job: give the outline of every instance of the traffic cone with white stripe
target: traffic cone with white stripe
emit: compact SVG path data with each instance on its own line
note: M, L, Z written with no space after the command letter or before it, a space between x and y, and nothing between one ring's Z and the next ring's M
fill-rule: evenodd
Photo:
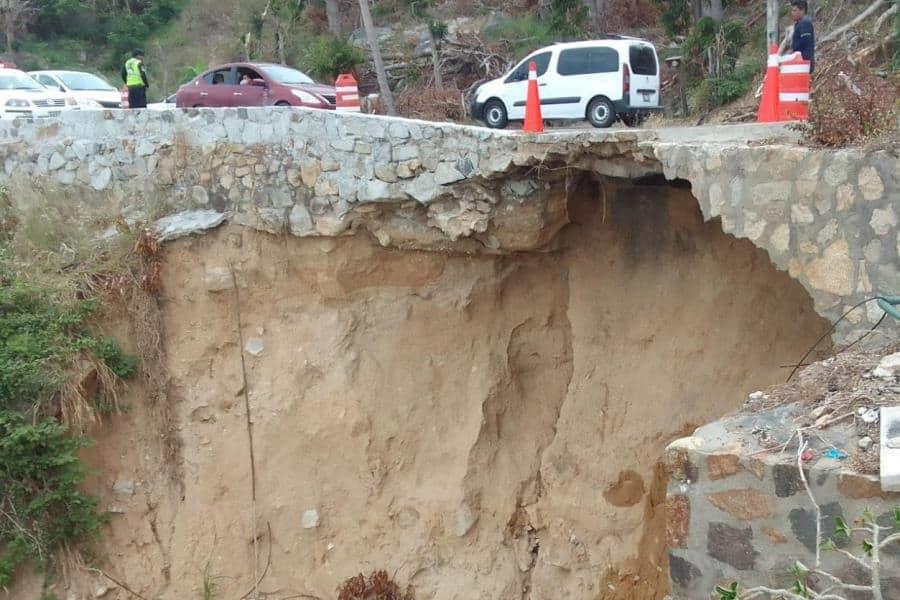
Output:
M775 122L779 120L779 68L778 45L770 46L766 73L764 79L762 96L758 112L757 122L764 123Z
M803 120L808 120L809 116L810 89L811 85L811 62L804 60L800 51L781 58L779 80L779 107L778 116L780 121Z
M540 100L537 79L537 64L533 61L529 63L529 73L528 84L523 131L526 133L541 133L544 131Z
M336 97L336 110L344 112L360 112L360 101L357 82L352 74L340 74L337 78L335 83Z

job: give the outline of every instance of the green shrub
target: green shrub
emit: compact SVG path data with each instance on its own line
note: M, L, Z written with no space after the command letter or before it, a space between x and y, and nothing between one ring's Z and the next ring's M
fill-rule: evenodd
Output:
M124 354L113 339L91 335L87 322L98 306L94 301L63 301L54 299L54 295L18 280L4 260L5 252L0 246L0 588L8 585L17 568L29 560L38 568L46 568L54 551L96 535L104 519L96 513L97 500L78 489L84 480L84 471L76 453L88 444L86 439L72 433L52 415L58 412L75 362L84 358L102 363L110 371L123 378L134 375L137 365L136 358ZM102 398L90 399L100 404ZM103 404L96 406L103 413Z
M43 418L33 424L22 414L0 409L0 518L0 587L8 586L16 570L22 563L31 560L40 568L46 567L51 553L64 545L95 536L105 519L96 513L97 500L78 490L84 479L84 472L77 455L78 450L86 446L84 438L70 436L64 426L52 418Z
M301 66L312 75L319 78L333 80L338 74L356 71L359 66L365 62L365 56L361 50L353 45L347 40L332 36L324 35L316 38L305 51L301 60Z

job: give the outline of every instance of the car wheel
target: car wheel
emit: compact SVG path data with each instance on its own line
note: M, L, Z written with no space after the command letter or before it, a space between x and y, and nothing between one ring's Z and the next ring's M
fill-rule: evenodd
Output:
M508 123L508 114L504 105L500 100L492 99L485 104L484 111L484 122L489 128L498 129L503 129L507 127Z
M608 128L616 121L616 114L612 102L606 98L599 97L594 99L588 104L587 115L587 119L595 128Z
M288 107L292 105L289 102L285 101L280 101L276 103L275 106L280 107Z

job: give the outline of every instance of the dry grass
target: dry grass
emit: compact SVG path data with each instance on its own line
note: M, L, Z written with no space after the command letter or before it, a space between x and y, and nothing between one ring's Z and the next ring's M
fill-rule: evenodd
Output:
M404 592L385 570L374 571L367 577L361 574L350 578L338 587L338 600L415 600L412 588L408 586Z

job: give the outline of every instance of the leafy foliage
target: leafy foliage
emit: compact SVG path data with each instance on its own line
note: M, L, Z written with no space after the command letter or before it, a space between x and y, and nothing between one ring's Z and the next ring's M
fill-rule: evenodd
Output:
M508 42L511 50L516 58L539 47L558 41L572 41L585 38L588 32L587 25L589 21L586 6L578 0L551 0L548 15L544 17L529 13L506 22L491 32L491 37Z
M0 555L0 587L8 585L19 564L32 559L40 568L47 565L50 552L67 543L95 536L104 520L96 514L97 500L77 490L84 478L84 471L75 453L87 444L83 438L69 436L65 427L52 418L44 418L35 424L27 422L23 414L0 409L0 543L3 549Z
M88 443L83 437L72 435L53 415L57 411L56 401L70 376L70 367L77 357L88 355L99 361L120 377L129 377L136 371L136 359L123 353L112 339L90 335L86 322L97 307L92 301L64 302L54 301L46 291L36 289L16 279L5 266L0 256L0 326L0 587L8 585L18 566L29 560L39 567L46 567L52 553L59 548L96 535L104 519L96 513L97 500L78 490L85 474L76 453Z
M668 36L673 37L686 34L690 29L692 17L691 12L691 4L690 0L654 0L655 3L664 5L664 9L661 15L660 20Z
M302 67L314 76L324 79L333 80L338 74L356 71L359 66L365 62L365 57L362 51L344 39L328 35L317 37L306 50L301 61Z

